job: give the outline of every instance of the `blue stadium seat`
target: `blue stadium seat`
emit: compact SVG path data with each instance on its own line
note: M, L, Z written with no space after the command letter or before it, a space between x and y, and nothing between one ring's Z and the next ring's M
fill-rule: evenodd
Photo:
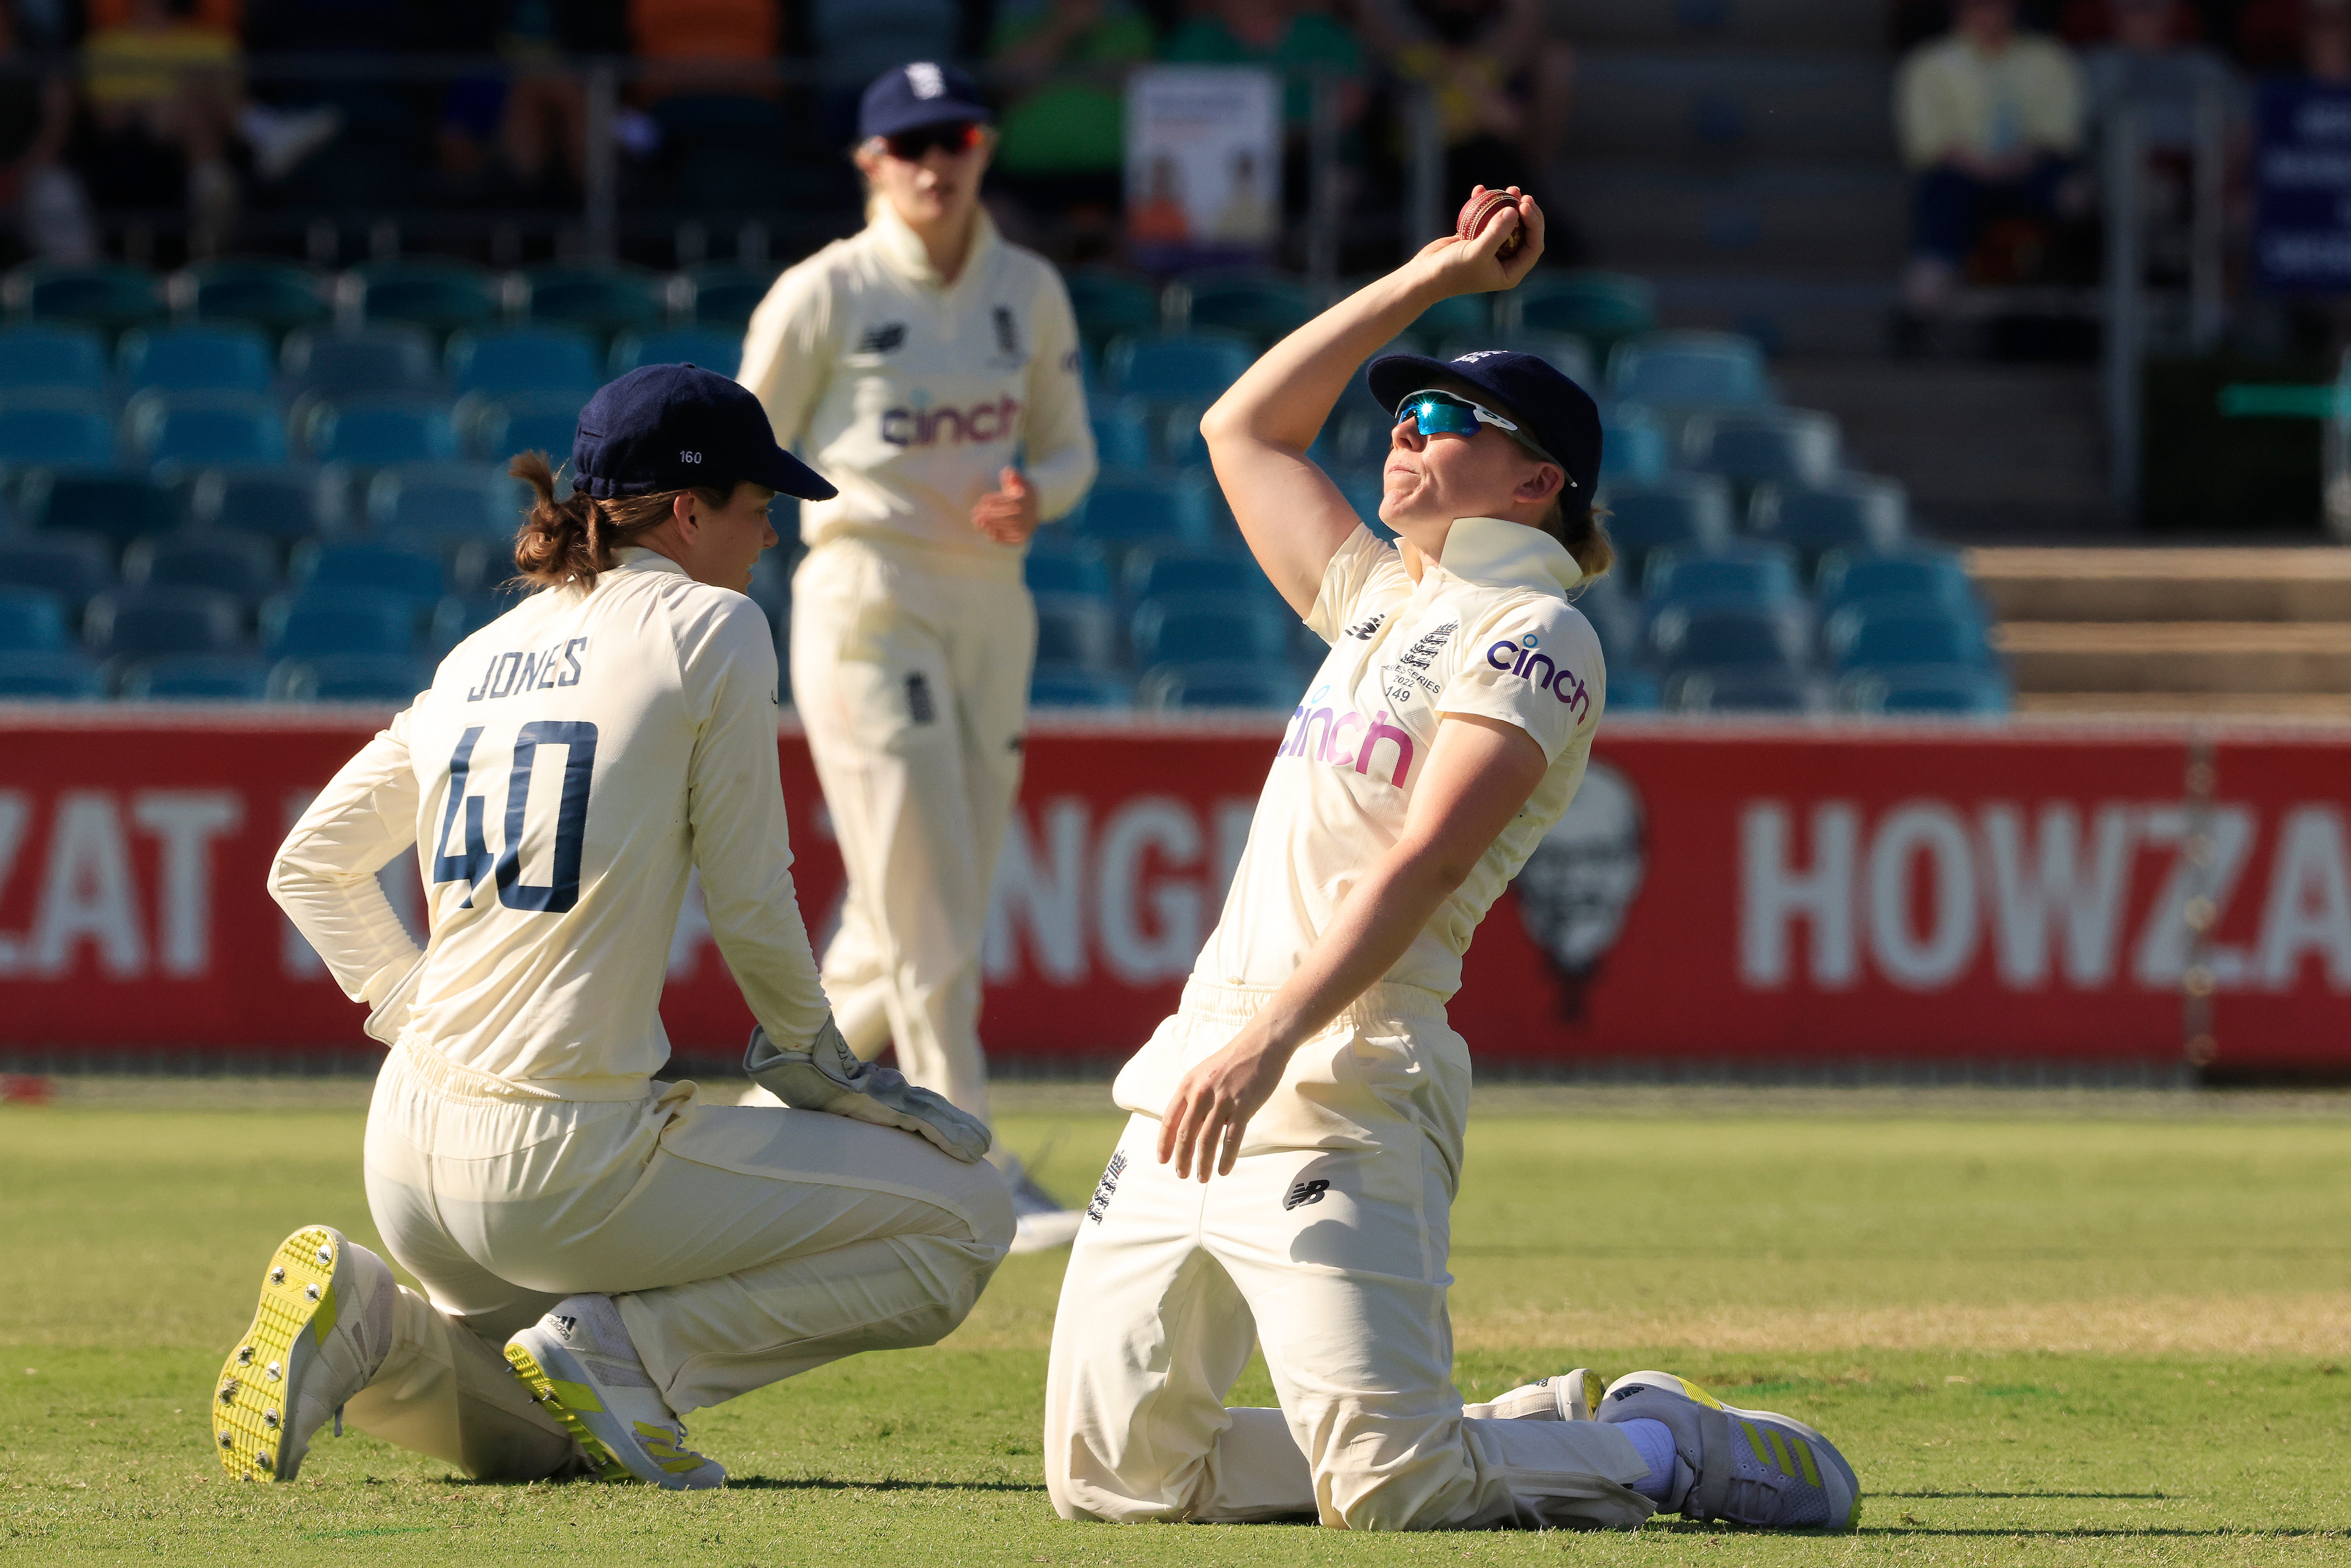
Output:
M147 587L118 590L94 598L84 613L84 641L91 653L101 657L137 659L180 653L223 653L235 651L241 641L242 610L236 600L225 593L193 587Z
M1379 520L1379 508L1384 499L1384 481L1381 470L1368 467L1353 467L1331 472L1329 476L1358 518L1376 535L1384 539L1392 539L1396 536Z
M1024 578L1032 593L1081 594L1108 598L1112 592L1112 578L1107 559L1099 545L1066 535L1057 528L1039 535L1024 561Z
M99 669L81 655L68 652L0 652L0 701L96 701L105 697L104 679Z
M1830 486L1840 469L1840 434L1834 417L1817 411L1792 409L1758 409L1734 413L1697 415L1683 427L1683 457L1688 466L1747 485L1766 483L1818 487Z
M1219 661L1190 664L1168 664L1149 670L1137 685L1138 705L1165 710L1237 708L1283 710L1295 707L1304 683L1298 674L1284 664L1263 664Z
M1888 598L1848 601L1828 617L1823 626L1823 641L1834 668L1841 674L1859 669L1938 664L1991 668L1991 657L1981 626L1970 616L1936 600Z
M1616 671L1645 662L1649 654L1646 644L1646 622L1642 606L1625 587L1625 580L1614 570L1586 584L1574 595L1573 603L1591 623L1601 643L1603 653L1613 683Z
M342 653L284 659L270 670L266 692L269 700L280 702L347 702L404 707L432 684L435 667L431 662L407 655L381 653Z
M166 308L156 276L142 267L112 263L27 262L10 271L0 284L0 297L11 316L50 321L78 322L109 334L163 317Z
M1971 581L1961 558L1952 550L1914 543L1896 552L1865 553L1838 549L1823 554L1816 573L1816 592L1823 615L1863 600L1900 596L1933 600L1953 609L1981 615Z
M434 393L440 387L431 340L413 327L394 325L340 332L299 330L288 335L280 357L290 391L325 399Z
M138 701L255 701L265 696L269 666L258 659L236 654L185 654L164 656L131 663L121 672L119 689L122 699Z
M752 265L737 262L719 262L687 267L679 276L684 305L683 313L699 327L730 329L739 336L755 309L769 290L779 269L763 264Z
M325 279L314 270L294 263L255 258L227 258L193 264L171 278L167 288L175 308L187 318L203 322L244 322L276 336L324 323L331 313Z
M481 402L473 412L470 440L475 456L502 465L522 451L545 451L557 465L569 460L585 397L538 394Z
M1206 545L1213 535L1214 517L1208 484L1198 475L1155 476L1106 475L1098 480L1083 505L1064 523L1077 535L1097 539L1165 545Z
M1305 282L1283 273L1247 269L1194 272L1178 277L1171 287L1174 311L1190 330L1209 329L1237 333L1266 345L1303 325L1316 314L1314 296Z
M1198 424L1205 409L1199 404L1186 403L1172 407L1152 422L1158 427L1161 449L1168 465L1178 468L1207 470L1210 459ZM1147 400L1136 399L1126 401L1148 406ZM1105 402L1119 400L1104 399Z
M256 536L224 531L186 531L133 540L123 554L124 582L133 587L194 587L225 592L248 607L278 589L276 549L268 541Z
M1146 601L1137 605L1131 633L1140 664L1259 662L1286 667L1294 617L1280 605L1259 599L1237 600L1232 594L1185 594Z
M308 658L343 653L411 654L414 650L417 613L414 600L397 594L364 590L323 588L278 596L264 604L260 618L263 651L272 658Z
M295 547L287 577L296 592L307 597L322 593L371 593L402 598L418 616L437 603L447 591L446 570L438 556L388 542L368 539L308 541Z
M0 400L0 465L95 465L111 464L117 455L114 422L106 407L94 399L65 393L17 395Z
M451 338L445 358L451 384L458 393L476 392L491 397L549 392L578 397L583 402L602 382L596 345L581 332L569 329L535 327L480 332L460 332Z
M1823 487L1759 486L1750 507L1750 527L1754 535L1789 544L1809 561L1817 561L1824 551L1875 552L1899 549L1908 530L1907 493L1897 481L1861 475L1844 475Z
M180 520L172 493L146 476L104 467L69 468L28 469L19 486L19 511L29 528L96 534L120 544L145 534L167 531Z
M662 324L667 313L664 282L655 273L627 266L577 267L558 264L528 269L518 277L522 317L536 327L564 326L606 337L622 331L647 331Z
M1612 658L1607 665L1604 708L1607 714L1654 713L1661 708L1663 697L1663 683L1656 673L1627 664L1619 664Z
M1661 707L1673 712L1740 712L1790 714L1816 714L1829 711L1831 692L1819 676L1797 669L1763 667L1689 670L1667 676L1663 682Z
M1089 412L1099 463L1103 468L1145 469L1154 463L1149 406L1139 400L1109 399L1092 402Z
M1119 654L1118 616L1115 604L1107 598L1078 595L1050 594L1037 596L1038 638L1035 658L1037 663L1094 669L1114 668L1122 663Z
M1734 534L1729 487L1719 477L1705 475L1670 475L1652 483L1611 485L1600 497L1609 514L1604 524L1623 560L1621 569L1628 577L1638 578L1651 550L1669 547L1687 553L1707 553L1729 545Z
M1424 346L1422 352L1439 344L1463 343L1470 348L1497 346L1489 295L1468 294L1448 297L1427 308L1400 336ZM1349 295L1376 280L1377 275L1367 275L1343 282L1341 288ZM1456 356L1438 350L1436 357L1451 358Z
M67 631L67 607L57 595L37 588L0 587L0 652L53 652L68 648L69 641Z
M114 584L113 549L107 539L96 534L49 530L37 533L0 534L0 586L41 591L56 595L70 616L78 616L89 599Z
M341 403L321 402L311 408L303 433L304 444L313 458L371 468L406 464L449 462L459 456L456 432L447 405L409 398L353 398Z
M130 400L123 421L127 444L141 463L173 464L188 466L260 465L282 463L287 455L285 426L276 404L264 395L244 392L167 392L151 390Z
M1158 329L1162 318L1159 290L1148 282L1125 273L1103 269L1077 269L1064 275L1077 324L1083 338L1098 344L1117 337L1147 335Z
M1692 599L1667 604L1653 614L1649 628L1649 643L1659 665L1669 674L1691 669L1758 668L1802 669L1808 664L1809 617L1789 605L1761 603L1746 600Z
M1658 407L1731 407L1770 403L1776 401L1765 371L1763 350L1751 338L1719 332L1679 331L1656 334L1620 343L1611 355L1607 377L1609 394L1614 398Z
M235 322L133 329L124 335L118 355L125 386L133 391L266 392L272 390L274 376L270 342L255 328Z
M1123 394L1166 402L1182 401L1207 403L1219 397L1252 363L1256 354L1249 340L1238 334L1198 332L1121 340L1111 347L1105 366L1113 387Z
M1645 411L1630 405L1616 405L1603 409L1603 450L1601 477L1604 483L1647 486L1662 482L1669 468L1668 443L1664 429Z
M247 533L280 541L302 538L334 527L340 521L342 485L311 467L298 465L208 468L195 476L188 487L187 511L190 523L196 528Z
M490 324L502 314L501 283L496 273L470 264L445 260L412 260L364 265L345 274L337 286L342 300L368 325L400 322L438 336Z
M622 333L613 342L609 363L610 374L616 377L646 364L689 363L731 377L738 372L743 335L740 331L708 326Z
M1116 673L1039 665L1032 672L1029 698L1031 708L1071 708L1121 709L1134 706L1133 685L1126 677Z
M1126 559L1123 574L1125 593L1131 601L1182 596L1224 597L1237 601L1281 603L1278 592L1248 550L1229 548L1189 550L1136 550Z
M1653 610L1677 600L1738 598L1759 603L1803 603L1794 556L1786 547L1767 542L1740 540L1705 554L1664 548L1652 550L1643 574L1644 596Z
M495 466L464 464L420 465L386 469L375 475L367 490L366 504L371 527L377 534L420 549L439 549L463 543L510 542L519 526L528 497L528 487Z
M88 329L61 324L19 323L0 330L0 395L29 392L62 392L100 394L107 390L108 380L102 340Z
M1995 717L2008 713L2013 701L2005 681L1993 671L1962 665L1927 665L1853 671L1838 684L1838 706L1851 712L1888 715L1942 715Z
M1654 286L1640 278L1598 270L1562 273L1538 273L1498 300L1499 327L1573 335L1600 347L1650 331L1656 321L1656 293Z
M527 591L501 584L489 589L444 597L435 608L429 629L430 643L434 652L444 654L469 636L492 623L528 597ZM781 673L788 683L789 668Z

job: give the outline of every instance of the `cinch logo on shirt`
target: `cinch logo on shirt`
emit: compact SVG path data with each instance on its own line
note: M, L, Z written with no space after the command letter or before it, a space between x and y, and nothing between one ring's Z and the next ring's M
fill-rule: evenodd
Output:
M1526 679L1541 690L1549 690L1560 703L1578 708L1579 718L1589 713L1589 695L1585 684L1563 665L1555 666L1552 659L1537 651L1538 635L1529 632L1520 638L1498 640L1486 652L1486 662L1492 667ZM1541 665L1541 674L1536 674L1536 665Z
M1406 730L1389 723L1389 711L1382 708L1371 722L1351 710L1343 713L1328 706L1310 708L1301 705L1291 716L1298 728L1287 735L1277 758L1309 758L1368 776L1375 746L1385 740L1395 747L1390 783L1403 789L1414 758L1415 744ZM1318 737L1314 730L1318 721L1322 726ZM1359 744L1353 732L1362 731Z
M999 399L961 410L951 407L933 409L892 408L881 415L880 434L886 443L908 449L945 444L984 444L1012 440L1021 404L1008 393Z

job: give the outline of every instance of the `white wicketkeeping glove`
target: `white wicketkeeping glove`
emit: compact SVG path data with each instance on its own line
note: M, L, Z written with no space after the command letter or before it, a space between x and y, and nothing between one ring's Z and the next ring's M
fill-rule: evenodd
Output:
M825 1112L920 1134L944 1152L964 1163L976 1163L987 1153L993 1138L987 1125L933 1092L910 1084L896 1070L862 1061L853 1055L830 1015L808 1050L780 1051L758 1026L751 1033L743 1065L750 1077L792 1108Z

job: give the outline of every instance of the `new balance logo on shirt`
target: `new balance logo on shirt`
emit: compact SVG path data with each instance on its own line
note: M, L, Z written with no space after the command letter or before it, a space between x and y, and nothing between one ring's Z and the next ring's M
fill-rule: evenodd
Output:
M1356 639L1368 641L1376 632L1386 618L1385 612L1371 616L1357 624L1346 629L1346 634Z
M906 338L906 326L901 322L890 322L868 328L860 340L857 352L873 354L893 352L902 347Z
M1289 1211L1300 1207L1322 1202L1331 1185L1328 1179L1316 1178L1298 1182L1289 1191L1283 1202L1284 1210Z

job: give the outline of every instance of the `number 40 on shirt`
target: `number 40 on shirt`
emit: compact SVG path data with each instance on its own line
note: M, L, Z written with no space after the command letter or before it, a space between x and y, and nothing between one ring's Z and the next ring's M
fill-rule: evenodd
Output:
M528 913L568 913L577 904L598 731L591 722L541 720L523 724L516 736L503 807L503 850L494 856L486 842L486 822L491 807L486 794L469 794L474 753L487 727L471 727L462 733L450 760L447 798L433 861L434 885L462 882L468 889L460 907L473 908L475 885L486 875L493 877L499 904L507 908ZM541 747L562 747L566 752L554 825L551 882L540 885L521 881L531 782Z

